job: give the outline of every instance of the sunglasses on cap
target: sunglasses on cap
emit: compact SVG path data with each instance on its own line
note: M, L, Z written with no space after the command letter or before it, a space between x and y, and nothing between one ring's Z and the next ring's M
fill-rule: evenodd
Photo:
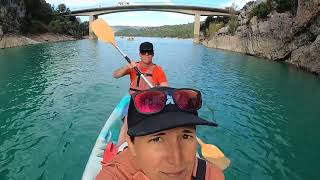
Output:
M146 54L150 55L154 55L154 52L152 51L141 51L139 52L143 55L148 55Z
M194 89L184 88L179 89L173 89L161 91L162 90L150 90L139 92L132 94L132 98L134 102L134 105L138 112L142 114L151 114L158 113L164 109L166 105L171 104L175 104L180 110L190 112L194 112L200 109L202 105L202 99L200 91Z

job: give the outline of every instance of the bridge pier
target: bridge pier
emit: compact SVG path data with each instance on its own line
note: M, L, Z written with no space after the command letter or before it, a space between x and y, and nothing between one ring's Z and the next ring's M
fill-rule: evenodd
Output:
M97 39L97 38L93 31L92 30L91 25L94 20L98 19L98 15L90 15L89 20L89 39Z
M200 14L198 13L195 14L194 29L194 37L193 42L195 43L199 43L200 37Z

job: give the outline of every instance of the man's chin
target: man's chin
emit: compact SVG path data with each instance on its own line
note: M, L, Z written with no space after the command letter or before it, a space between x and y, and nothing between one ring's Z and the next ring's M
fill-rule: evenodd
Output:
M162 179L167 180L187 180L186 175L187 175L187 171L185 170L180 170L182 171L172 172L160 172L160 174L162 178Z
M143 61L143 63L147 65L151 65L152 63L152 61Z

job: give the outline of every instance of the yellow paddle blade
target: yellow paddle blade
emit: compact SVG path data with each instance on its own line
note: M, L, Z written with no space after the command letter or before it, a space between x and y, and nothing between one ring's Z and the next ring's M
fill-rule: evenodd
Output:
M197 137L197 140L201 147L201 149L202 155L206 158L220 158L225 157L224 153L216 146L215 146L211 144L205 144L202 140Z
M219 158L215 159L211 158L207 158L206 160L220 168L220 169L224 170L229 167L230 163L231 163L230 159L226 158L228 157L222 157L224 158Z
M227 168L230 164L231 163L230 159L226 158L224 154L218 147L211 144L205 144L201 139L197 137L197 140L199 144L201 147L201 151L204 158L208 161L217 166L223 170Z
M107 23L107 22L102 19L98 19L94 21L93 21L91 25L92 30L98 38L98 39L108 43L110 43L115 46L117 46L115 39L114 33L112 29Z

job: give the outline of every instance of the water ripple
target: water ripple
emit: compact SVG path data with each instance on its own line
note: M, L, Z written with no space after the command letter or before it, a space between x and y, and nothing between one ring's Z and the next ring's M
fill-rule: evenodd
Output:
M319 132L316 128L320 126L319 115L320 81L309 74L287 68L287 66L236 53L210 49L194 44L188 40L181 40L150 38L139 38L130 42L119 39L119 46L133 59L138 59L137 48L140 42L148 40L155 43L156 51L155 62L166 70L170 85L177 87L191 87L200 89L203 95L204 104L199 113L201 117L215 121L219 124L219 128L199 127L199 134L206 142L218 145L232 161L231 167L225 173L227 179L274 179L316 179L318 173L317 166L319 158L320 144L316 141L320 136ZM0 50L0 140L0 179L76 179L80 179L87 160L98 133L112 110L128 89L129 78L112 79L112 71L126 64L119 53L112 46L96 41L82 40L78 41L31 46Z

